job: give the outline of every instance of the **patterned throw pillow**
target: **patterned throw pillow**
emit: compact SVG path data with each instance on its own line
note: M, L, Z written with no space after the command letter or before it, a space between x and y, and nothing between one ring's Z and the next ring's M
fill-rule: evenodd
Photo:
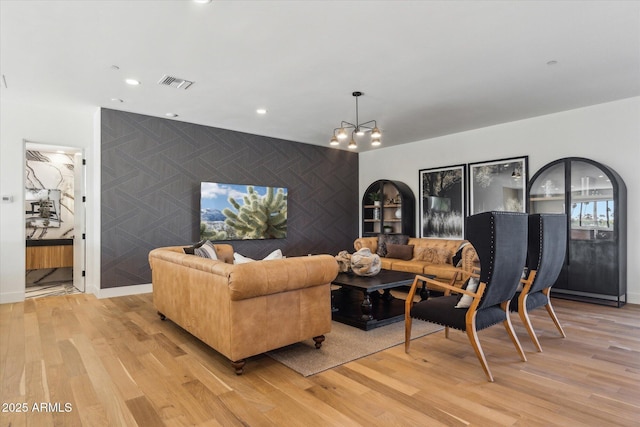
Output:
M194 249L194 255L199 256L205 258L216 260L218 259L216 251L214 245L211 241L207 241L200 247Z
M195 254L194 251L196 248L200 248L206 241L207 240L201 240L201 241L194 244L192 246L186 247L183 248L184 253L187 254L193 255Z
M459 247L452 259L452 264L456 267L462 267L462 254L464 247L470 244L469 242L463 242Z
M450 257L450 253L447 249L443 248L433 247L418 247L414 249L414 259L434 264L444 264L449 263Z
M401 245L406 245L410 237L406 235L396 234L379 234L378 237L378 243L377 254L382 257L387 257L387 249L386 247L387 243Z

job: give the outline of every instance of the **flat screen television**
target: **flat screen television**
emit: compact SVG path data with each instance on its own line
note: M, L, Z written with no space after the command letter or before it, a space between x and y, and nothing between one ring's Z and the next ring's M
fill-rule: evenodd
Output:
M200 212L200 238L217 241L224 240L277 239L287 237L287 187L272 187L252 185L202 182L201 187Z

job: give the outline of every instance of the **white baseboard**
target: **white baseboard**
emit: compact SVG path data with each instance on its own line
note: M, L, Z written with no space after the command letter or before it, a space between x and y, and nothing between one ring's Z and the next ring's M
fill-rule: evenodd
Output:
M25 299L25 292L24 290L16 292L12 292L0 293L0 304L10 303L23 302Z
M152 291L152 285L150 282L149 284L135 285L101 289L96 290L94 289L92 293L94 293L98 299L134 295L140 294L151 293Z

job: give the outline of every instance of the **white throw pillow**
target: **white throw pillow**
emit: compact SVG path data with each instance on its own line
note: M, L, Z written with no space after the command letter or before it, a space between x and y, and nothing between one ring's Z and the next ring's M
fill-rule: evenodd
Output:
M235 251L233 256L234 258L234 264L241 264L255 261L254 259L241 255L236 252Z
M473 300L473 297L465 294L463 294L461 298L458 302L455 308L469 308ZM466 287L466 291L475 292L479 284L479 278L471 277Z
M276 249L278 250L275 250L265 257L262 259L265 260L282 259L283 257L282 251L280 249Z
M244 256L234 251L234 264L241 264L255 261L254 259ZM264 260L284 259L281 249L277 249L272 252L263 259Z

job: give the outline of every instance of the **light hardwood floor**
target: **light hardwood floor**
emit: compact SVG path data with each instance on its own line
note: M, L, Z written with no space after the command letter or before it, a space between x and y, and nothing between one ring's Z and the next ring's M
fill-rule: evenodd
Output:
M305 379L267 356L249 358L244 375L236 377L227 360L171 322L158 320L150 294L99 300L91 295L79 294L30 300L20 303L0 305L1 426L231 426L426 426L449 425L523 426L636 425L640 422L640 305L628 305L620 309L555 299L554 306L568 337L562 340L542 308L531 313L544 353L536 353L516 314L511 318L529 360L522 363L501 325L480 332L480 339L496 382L489 384L464 333L453 331L447 340L442 331L413 341L409 356L401 345Z

